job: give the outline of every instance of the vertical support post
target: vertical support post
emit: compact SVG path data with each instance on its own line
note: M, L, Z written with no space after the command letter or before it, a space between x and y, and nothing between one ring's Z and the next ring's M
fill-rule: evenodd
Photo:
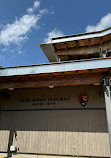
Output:
M12 156L12 152L10 151L10 147L13 143L14 131L12 130L10 130L9 138L8 145L7 153L7 157L11 157Z
M100 50L99 55L101 58L103 56L102 53L102 48L100 46Z
M104 79L104 94L105 98L106 110L107 122L108 128L109 138L110 152L110 158L111 156L111 95L110 86L111 84L109 83L111 83L109 79L106 77Z

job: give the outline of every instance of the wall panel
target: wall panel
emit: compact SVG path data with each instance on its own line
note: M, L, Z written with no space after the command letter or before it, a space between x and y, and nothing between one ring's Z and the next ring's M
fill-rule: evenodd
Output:
M3 102L3 108L1 116L1 120L0 143L1 141L0 150L2 152L6 152L9 144L15 144L18 148L18 153L31 153L46 154L65 155L100 156L105 157L109 156L109 141L107 129L106 116L104 98L103 94L99 95L100 87L98 86L85 86L81 87L68 87L49 89L50 88L34 89L30 89L16 90L12 92L8 91L10 98ZM89 98L88 104L84 107L81 106L78 100L78 95L82 93L88 94ZM31 102L34 99L40 99L41 97L42 101ZM25 101L21 103L21 99L24 100L30 99L30 102ZM58 100L61 98L69 98L64 101ZM10 137L12 137L12 142L9 143ZM43 105L39 104L43 102ZM56 100L57 101L52 101L51 100ZM45 98L45 101L42 99ZM49 101L46 100L49 98ZM50 103L49 105L46 103Z

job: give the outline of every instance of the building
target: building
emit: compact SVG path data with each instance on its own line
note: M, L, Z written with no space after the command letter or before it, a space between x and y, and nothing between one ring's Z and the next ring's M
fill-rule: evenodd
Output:
M54 158L87 157L111 157L111 102L110 98L111 72L111 28L97 32L66 36L56 38L52 38L51 43L41 44L41 47L51 63L49 64L45 64L26 66L14 67L0 68L0 103L1 107L0 120L0 157L6 157L33 158Z

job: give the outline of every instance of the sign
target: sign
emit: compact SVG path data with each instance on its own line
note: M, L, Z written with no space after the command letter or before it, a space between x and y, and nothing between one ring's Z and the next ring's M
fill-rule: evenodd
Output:
M31 103L33 105L41 105L39 106L44 105L56 105L57 103L61 103L69 101L69 97L54 97L40 98L42 97L38 98L40 97L36 97L34 98L21 98L20 101L22 103Z
M84 94L80 94L78 97L80 103L84 108L87 103L88 101L88 95Z

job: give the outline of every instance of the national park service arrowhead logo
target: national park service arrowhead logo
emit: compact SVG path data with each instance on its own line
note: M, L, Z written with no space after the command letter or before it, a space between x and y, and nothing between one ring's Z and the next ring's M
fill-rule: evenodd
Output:
M80 103L84 108L87 103L88 101L88 95L84 94L80 94L78 97Z

